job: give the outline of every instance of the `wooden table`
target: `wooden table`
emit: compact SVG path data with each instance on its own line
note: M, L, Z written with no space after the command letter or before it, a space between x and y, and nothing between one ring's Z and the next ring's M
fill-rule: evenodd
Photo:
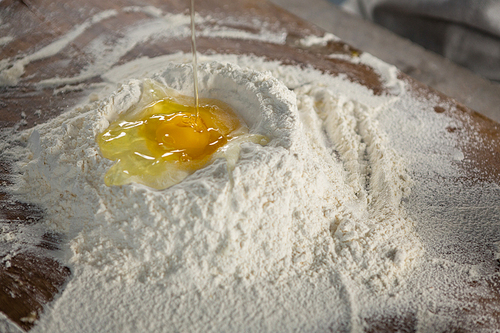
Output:
M26 64L25 71L18 83L0 86L0 128L16 128L23 130L53 118L74 105L86 93L84 89L65 90L59 94L54 94L54 88L39 88L36 83L49 78L76 74L92 60L85 49L97 37L106 35L111 44L125 27L148 18L143 12L127 12L120 10L127 6L144 6L146 2L135 0L118 0L111 2L92 0L81 1L5 0L0 3L0 36L11 36L12 40L0 47L0 59L14 58L33 53L64 35L76 25L81 24L98 12L108 9L116 9L117 15L94 24L55 54ZM245 31L253 30L250 22L253 18L265 23L273 32L286 31L286 42L282 44L242 39L198 37L198 52L207 53L253 54L299 66L310 65L333 76L344 74L352 81L367 86L376 94L384 93L384 87L378 74L369 66L326 56L333 53L342 54L350 57L361 52L340 41L330 41L324 46L305 47L296 42L301 38L311 35L321 36L325 33L314 26L263 0L206 0L196 2L197 10L203 17L209 14L215 17L235 17L228 26ZM55 258L54 253L59 250L61 235L46 231L40 242L23 250L8 247L13 245L5 241L0 247L2 259L10 255L10 266L0 265L0 311L24 329L29 330L43 311L43 307L54 299L71 276L71 271ZM435 102L434 112L444 112L462 124L459 129L464 140L456 143L466 155L468 162L458 165L466 173L467 183L487 181L500 184L500 129L499 125L447 97L400 73L401 78L411 87L411 93ZM10 177L12 161L2 160L0 164L2 187L0 191L0 222L5 230L36 227L45 215L41 208L14 200L4 188L12 181ZM478 279L475 283L478 289L487 290L488 297L472 296L478 306L474 309L457 309L457 318L479 314L500 318L500 280L496 274ZM142 56L154 57L179 51L190 52L190 38L172 40L145 40L139 43L116 63L123 63ZM368 332L415 331L418 324L411 310L405 318L365 318ZM172 13L188 13L188 1L174 0L148 0L147 4ZM100 82L101 76L93 76L79 82L80 87ZM500 319L494 319L486 329L500 329ZM450 327L450 331L460 331L460 319ZM438 106L445 102L452 106L448 110Z

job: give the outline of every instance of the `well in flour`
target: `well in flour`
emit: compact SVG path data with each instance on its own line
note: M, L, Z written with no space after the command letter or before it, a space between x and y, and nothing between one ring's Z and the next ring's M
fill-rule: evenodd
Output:
M178 183L190 174L218 158L225 158L228 162L228 166L231 170L238 157L240 145L246 142L266 144L268 140L265 136L249 133L246 125L227 104L215 99L195 99L194 104L191 98L177 94L173 89L168 89L154 80L143 80L141 84L142 93L137 105L121 113L118 118L112 121L108 128L96 137L102 156L116 162L106 173L104 180L108 186L129 184L133 182L157 189L164 189Z

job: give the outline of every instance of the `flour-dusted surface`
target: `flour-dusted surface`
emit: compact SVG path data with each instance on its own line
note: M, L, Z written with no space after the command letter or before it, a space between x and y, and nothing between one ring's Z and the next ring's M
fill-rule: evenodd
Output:
M316 312L320 321L331 326L331 313L340 311L341 325L357 325L355 316L344 311L360 288L374 294L391 288L412 268L422 249L414 228L401 205L401 200L409 194L411 181L402 158L389 146L375 119L378 109L391 102L392 97L375 97L366 89L347 82L342 83L367 96L363 103L334 90L335 86L324 86L328 81L341 86L341 79L333 79L316 71L285 67L256 58L227 56L214 56L220 61L233 60L262 69L275 67L286 73L277 79L268 72L257 72L231 64L207 63L200 68L200 96L213 97L229 103L248 125L250 132L267 136L271 141L265 146L248 143L243 145L234 169L229 172L225 159L219 159L167 190L155 191L139 185L108 187L103 184L103 175L113 162L101 158L95 138L117 115L139 101L142 87L140 80L132 80L103 101L72 110L55 119L22 134L31 153L27 160L19 163L22 179L15 190L29 201L43 206L47 211L47 224L68 238L67 259L77 273L59 302L72 298L70 288L90 288L76 280L105 278L109 286L144 289L145 302L157 303L153 297L161 289L167 303L184 294L194 295L200 304L194 307L187 305L194 300L190 296L171 319L138 315L126 317L139 325L173 323L188 330L195 315L199 326L208 313L200 309L242 302L242 316L263 316L282 296L289 305L308 301L304 296L319 286L330 291L317 297L339 298L336 302L321 301L327 308ZM189 66L170 65L155 79L184 95L192 88L191 70ZM303 325L320 325L296 316L304 310L298 305L297 309L269 320L267 330L286 330ZM130 295L109 294L105 303L107 307L124 302ZM61 324L59 311L54 309L43 329ZM219 325L207 322L216 331L230 324L219 318ZM247 328L251 330L262 330L260 319ZM170 61L182 61L186 54L170 56ZM299 86L292 93L282 81ZM321 79L321 84L302 84L313 79ZM245 303L260 303L258 310ZM63 305L63 312L70 311L71 306ZM347 285L358 286L341 292ZM86 305L97 304L91 298ZM258 294L249 296L250 289Z
M470 329L497 320L473 301L474 293L466 282L496 274L490 261L480 261L489 250L480 246L481 239L497 242L498 207L489 199L499 198L497 184L454 184L454 193L441 193L464 174L455 162L467 159L466 152L455 144L459 134L444 128L460 125L446 114L429 111L429 101L413 97L396 69L364 53L360 57L332 56L374 68L386 90L380 96L339 74L338 78L307 67L290 66L253 56L222 54L200 56L201 94L225 100L248 123L251 132L266 135L271 139L267 147L246 143L241 148L233 169L221 158L167 190L155 191L142 186L105 187L102 176L113 163L102 158L94 139L118 115L140 99L143 78L149 77L184 94L191 94L192 86L189 63L192 55L179 53L116 63L142 39L187 35L188 16L165 14L155 7L126 7L127 12L143 12L154 19L125 30L113 49L101 37L87 45L95 60L75 76L49 78L37 83L38 88L57 87L56 93L87 88L88 96L79 107L6 141L1 153L19 161L13 192L21 199L45 208L44 226L64 234L61 262L71 266L73 275L61 295L49 305L32 331L47 332L227 331L278 332L301 331L362 331L374 322L408 321L421 332L445 331L452 324L458 309L468 309L470 316L461 316L460 327ZM100 12L39 53L2 62L4 86L22 78L24 66L57 51L92 24L113 16L116 12ZM434 193L450 198L464 193L486 215L477 219L486 225L471 230L460 212L446 211L450 218L436 218L442 211ZM279 44L286 40L286 33L269 32L266 26L254 21L250 31L204 28L202 36L230 36ZM307 37L298 43L309 48L335 40L335 36ZM104 82L89 85L80 83L98 74ZM6 233L8 240L22 242L23 234ZM460 238L455 240L456 228L462 226ZM203 23L213 24L213 18L203 17ZM487 188L487 196L478 195ZM464 291L457 298L456 289Z

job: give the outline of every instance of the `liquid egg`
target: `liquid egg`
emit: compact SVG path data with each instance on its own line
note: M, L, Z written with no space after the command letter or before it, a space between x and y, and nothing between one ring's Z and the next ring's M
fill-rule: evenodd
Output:
M150 103L139 112L135 112L133 116L124 115L115 120L104 132L98 135L97 141L103 156L108 159L118 161L107 172L104 179L106 186L123 185L135 182L157 189L163 189L180 182L188 175L208 164L214 158L223 157L234 163L239 153L239 146L242 142L267 143L267 139L261 135L249 134L247 127L227 104L215 99L200 99L198 109L192 104L186 103L190 98L183 96L165 97Z

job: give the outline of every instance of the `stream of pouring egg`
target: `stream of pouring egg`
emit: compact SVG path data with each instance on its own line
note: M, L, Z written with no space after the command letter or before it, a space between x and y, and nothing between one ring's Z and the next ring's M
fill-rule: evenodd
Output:
M199 105L198 88L197 65L197 55L195 35L195 17L194 4L194 0L191 0L190 15L191 13L191 40L192 60L193 72L194 92L195 104L197 113L196 116L199 117Z

